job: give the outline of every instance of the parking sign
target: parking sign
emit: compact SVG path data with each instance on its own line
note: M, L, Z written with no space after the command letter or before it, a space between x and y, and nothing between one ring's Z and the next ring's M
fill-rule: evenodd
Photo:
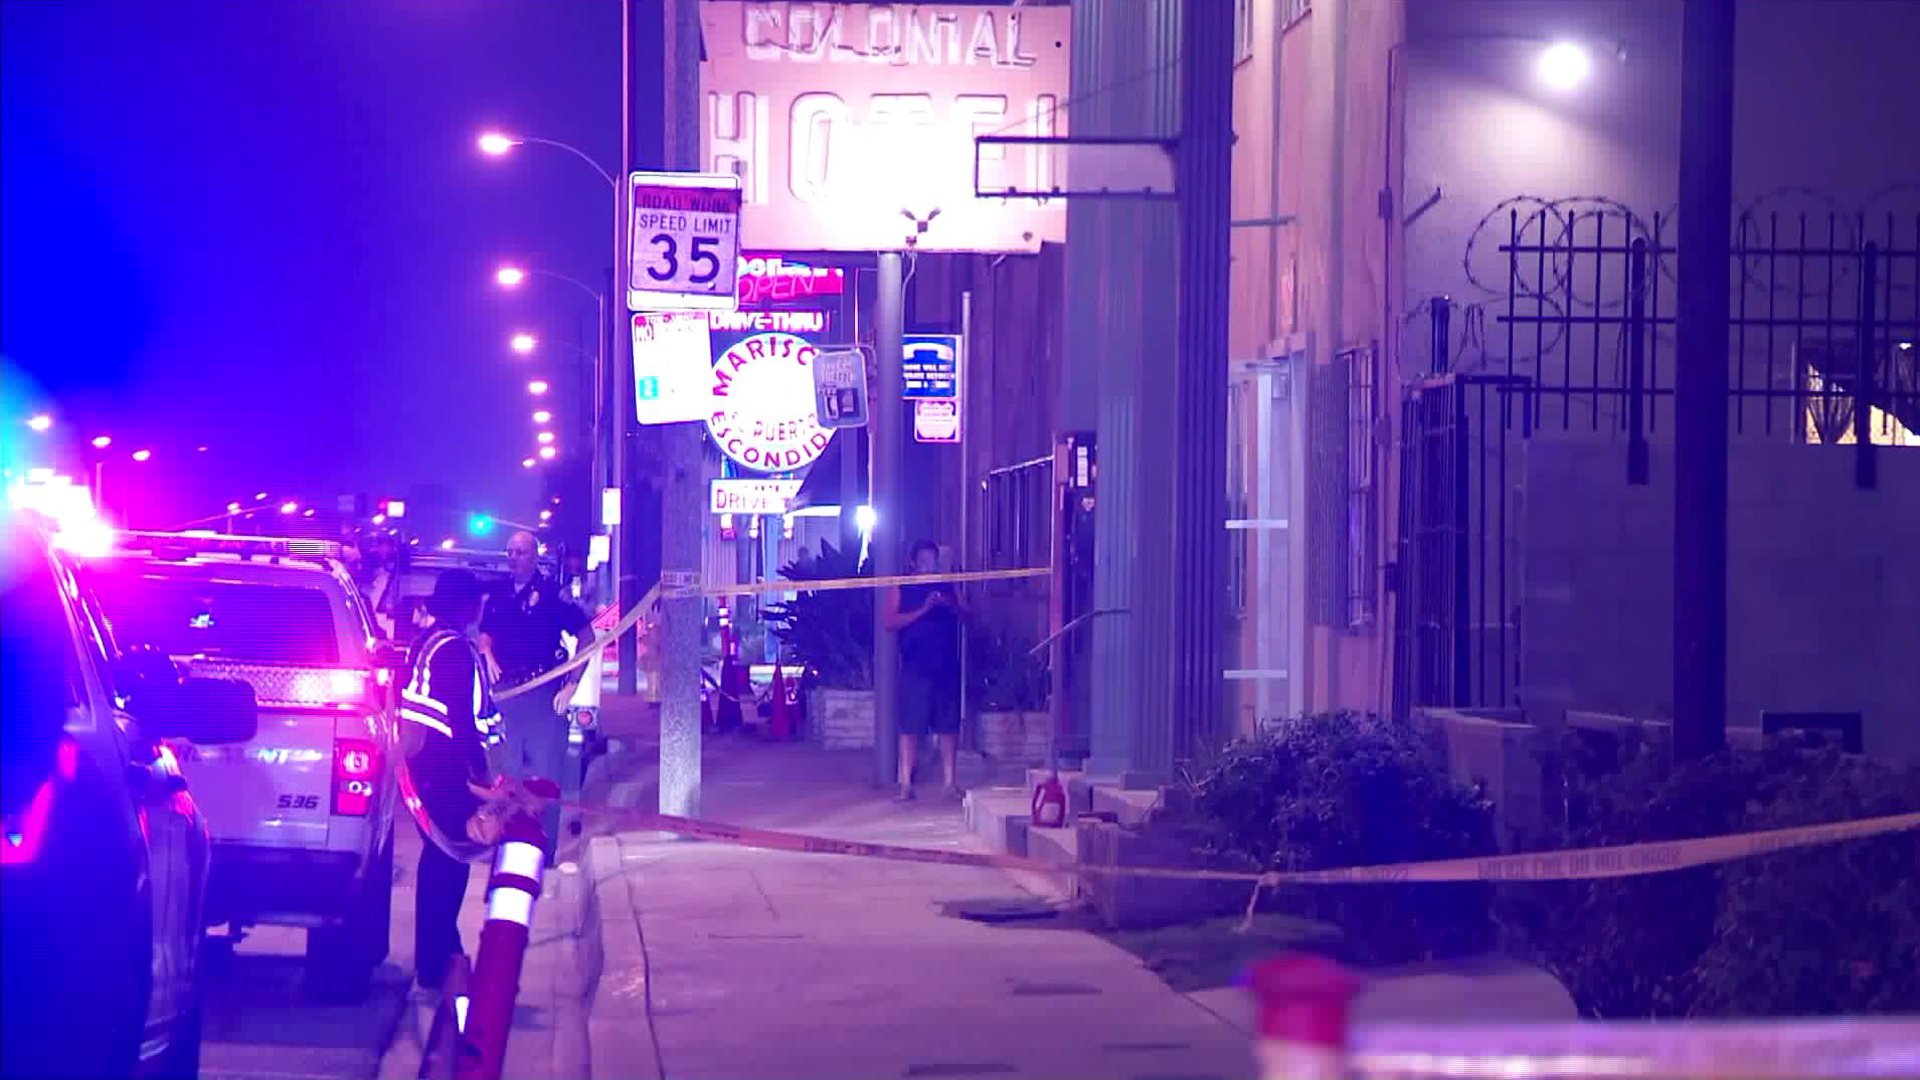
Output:
M727 174L633 172L629 179L630 207L628 306L631 311L735 310L738 304L739 224L742 196L739 177Z

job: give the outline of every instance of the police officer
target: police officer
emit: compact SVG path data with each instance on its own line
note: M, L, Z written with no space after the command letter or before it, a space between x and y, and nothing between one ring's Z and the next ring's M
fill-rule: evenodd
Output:
M483 596L479 580L469 571L454 568L441 574L423 608L421 635L413 647L410 678L400 704L402 746L407 766L402 788L415 806L424 841L417 870L415 951L417 980L423 988L438 989L455 955L463 952L457 920L467 885L471 858L499 840L500 823L480 813L483 803L473 789L493 786L487 746L498 741L497 718L487 671L465 630L479 617Z
M569 656L561 635L571 635L579 646L591 639L584 611L563 599L559 584L537 570L537 542L532 534L521 530L510 538L507 550L512 578L511 595L489 595L480 627L480 649L491 675L503 689L521 685L557 665ZM565 777L568 736L567 708L582 675L578 669L567 677L501 701L505 740L504 773L517 779L544 778L562 783L563 790L572 790L571 778ZM551 802L542 813L549 864L556 850L561 808Z

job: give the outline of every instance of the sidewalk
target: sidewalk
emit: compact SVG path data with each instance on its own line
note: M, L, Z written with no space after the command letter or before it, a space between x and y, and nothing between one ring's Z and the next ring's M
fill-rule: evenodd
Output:
M624 832L593 840L586 862L600 914L605 966L589 1024L593 1076L720 1080L757 1076L835 1080L913 1077L1235 1077L1252 1073L1248 1038L1230 1023L1168 987L1127 954L1091 935L1035 923L992 926L945 913L955 901L1023 897L1011 878L994 870L770 852ZM900 806L869 786L870 756L800 745L709 738L702 817L837 837L932 847L969 847L958 804L932 798L935 786L923 786L921 802Z
M605 819L587 819L581 837L567 836L565 818L557 868L546 873L522 970L516 1010L503 1070L503 1077L575 1080L589 1075L587 1020L593 992L601 973L600 914L580 862L593 835L606 833ZM654 709L631 699L610 699L602 724L614 747L590 766L582 794L583 801L624 805L651 804L657 759L657 719ZM422 1047L440 997L411 986L393 1038L382 1054L378 1075L383 1080L412 1080L418 1073ZM399 823L392 961L409 981L412 977L414 877L421 840L409 822ZM476 955L486 914L485 892L491 864L475 864L470 875L459 926L470 957Z

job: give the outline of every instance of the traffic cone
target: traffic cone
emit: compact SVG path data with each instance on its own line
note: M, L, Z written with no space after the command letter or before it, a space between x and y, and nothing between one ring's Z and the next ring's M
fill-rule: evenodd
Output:
M770 722L770 734L773 739L783 741L791 739L791 721L787 699L787 690L782 665L775 663L771 689L772 700Z
M1342 1080L1346 1075L1347 1018L1351 1001L1362 986L1359 979L1331 960L1311 955L1287 955L1255 965L1244 982L1258 1000L1257 1038L1254 1050L1261 1080Z

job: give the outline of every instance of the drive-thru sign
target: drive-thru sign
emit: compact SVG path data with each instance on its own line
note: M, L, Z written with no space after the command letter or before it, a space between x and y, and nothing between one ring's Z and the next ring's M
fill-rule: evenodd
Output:
M736 310L740 238L741 187L739 177L725 174L635 172L628 177L631 206L630 259L627 301L631 311Z

